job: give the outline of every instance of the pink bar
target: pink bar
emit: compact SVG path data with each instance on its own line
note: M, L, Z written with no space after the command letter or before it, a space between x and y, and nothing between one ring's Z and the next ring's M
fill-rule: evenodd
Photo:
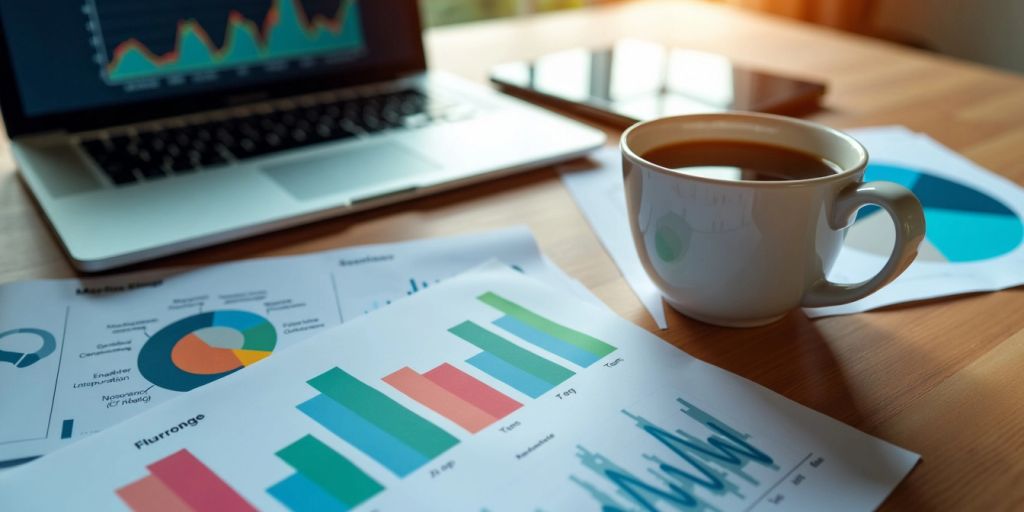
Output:
M148 466L151 473L184 502L197 512L254 512L257 510L188 451L183 449Z
M122 499L129 508L136 512L181 512L194 510L184 502L170 489L154 476L148 476L121 488L116 491L117 495Z
M448 391L498 419L505 417L523 405L516 401L447 363L445 363L425 373L425 377Z
M383 378L384 381L400 391L407 396L429 408L461 426L471 433L475 433L494 423L497 419L470 403L453 394L411 369L407 367L399 370Z

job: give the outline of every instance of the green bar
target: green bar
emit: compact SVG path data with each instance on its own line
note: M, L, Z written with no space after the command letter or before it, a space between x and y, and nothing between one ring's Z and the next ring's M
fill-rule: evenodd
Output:
M518 346L470 321L466 321L450 329L449 332L516 367L537 377L553 385L557 385L573 376L574 372L554 363Z
M607 355L616 350L614 346L595 338L551 321L490 291L477 298L481 301L510 316L515 318L528 325L547 334L569 343L600 357Z
M319 487L349 507L356 506L383 490L383 486L368 476L346 458L336 452L319 440L310 435L306 435L297 441L277 452L277 456Z
M381 392L369 386L338 368L334 368L308 381L308 383L325 395L392 435L408 446L430 459L439 455L458 443L458 439L394 401Z

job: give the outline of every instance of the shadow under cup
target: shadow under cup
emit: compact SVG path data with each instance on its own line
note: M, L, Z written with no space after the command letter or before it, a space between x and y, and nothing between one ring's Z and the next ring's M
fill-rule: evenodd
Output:
M822 125L774 115L730 113L671 117L637 124L623 134L621 144L628 214L636 248L646 271L673 308L690 317L713 324L741 327L768 324L803 304L808 291L823 283L841 248L844 232L856 210L836 221L833 211L838 197L861 184L867 161L866 149L850 136ZM699 141L759 143L796 150L828 159L842 168L842 173L802 180L770 181L728 181L680 173L644 160L640 155L666 145Z

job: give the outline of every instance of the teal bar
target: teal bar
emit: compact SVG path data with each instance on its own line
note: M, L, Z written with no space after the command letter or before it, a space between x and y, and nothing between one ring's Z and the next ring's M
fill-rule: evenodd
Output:
M388 468L398 476L403 477L430 462L425 456L339 403L324 395L320 394L298 406L298 409L306 414L322 426Z
M494 333L470 321L466 321L450 329L450 332L479 348L530 374L552 385L557 385L573 376L574 372L522 348Z
M588 367L600 360L599 356L532 327L513 317L506 315L493 322L493 324L538 347L572 362L584 368Z
M313 436L307 435L277 452L277 456L322 490L348 507L355 507L383 490L383 486L367 475L347 459Z
M482 352L466 360L466 362L500 381L533 398L537 398L552 389L553 385L508 363L488 352Z
M283 504L290 510L294 512L347 512L350 508L336 499L300 473L296 473L267 489L268 493Z
M401 441L427 458L432 459L458 443L458 439L399 404L381 392L371 387L338 368L334 368L312 379L308 383L327 396Z
M616 347L596 338L554 322L492 292L488 292L478 297L478 300L535 329L591 353L599 358L603 357L615 351Z

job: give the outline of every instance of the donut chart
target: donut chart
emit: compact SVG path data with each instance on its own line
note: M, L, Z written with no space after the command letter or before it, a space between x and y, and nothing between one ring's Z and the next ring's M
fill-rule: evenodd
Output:
M139 352L138 367L143 377L159 387L174 391L188 391L218 379L256 362L270 355L276 345L277 333L273 325L264 317L250 312L234 310L224 310L198 314L181 319L161 329L150 338Z
M865 175L865 181L888 181L895 182L913 191L924 208L926 224L926 238L921 244L918 259L922 261L948 263L970 263L998 257L1018 249L1024 239L1024 223L1016 212L999 200L966 184L957 183L924 171L895 165L870 164ZM849 230L846 241L847 246L888 258L893 243L892 220L875 205L860 210L855 223Z
M56 338L48 331L35 328L19 328L0 333L0 340L22 334L33 336L39 339L40 344L38 349L33 352L25 353L0 349L0 363L8 363L18 368L23 368L28 367L36 363L50 355L56 350Z

